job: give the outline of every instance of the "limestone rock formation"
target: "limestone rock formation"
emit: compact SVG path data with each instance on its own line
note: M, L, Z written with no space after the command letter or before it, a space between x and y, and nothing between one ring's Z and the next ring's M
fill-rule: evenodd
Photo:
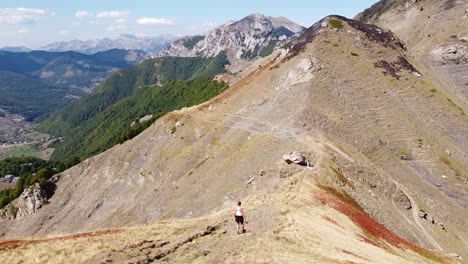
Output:
M7 220L14 220L12 219L20 220L26 218L26 217L35 213L48 201L46 192L41 187L37 182L36 184L26 188L20 196L4 208L0 210L0 219Z
M454 44L446 43L432 51L432 54L434 58L435 62L439 63L443 65L450 64L468 64L468 46L456 43Z
M213 57L222 52L226 52L227 58L231 64L230 70L234 72L241 70L247 66L252 59L269 55L275 49L282 46L289 41L295 36L303 32L305 28L283 17L267 17L261 14L255 13L236 22L229 22L216 28L201 36L184 37L172 43L171 46L156 54L156 56L174 56L191 57L196 56Z

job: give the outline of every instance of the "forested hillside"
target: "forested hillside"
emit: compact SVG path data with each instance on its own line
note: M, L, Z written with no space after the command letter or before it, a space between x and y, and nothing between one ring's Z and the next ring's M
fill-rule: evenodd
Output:
M67 158L75 155L84 158L97 154L108 149L116 144L120 143L132 138L148 127L158 118L168 112L202 103L223 91L229 86L227 84L214 81L207 77L188 81L179 80L166 82L163 86L148 86L141 89L137 89L132 95L121 100L82 124L71 132L62 144L58 145L53 156L55 159ZM145 116L151 116L150 120L139 122L139 119Z
M52 86L44 83L32 77L11 72L4 71L0 71L0 107L11 113L19 114L26 118L26 120L31 121L42 115L47 115L63 107L72 101L70 98L66 98L67 90L62 88Z
M67 136L84 122L93 117L121 99L131 95L135 89L154 84L161 84L168 80L184 80L215 75L224 72L224 66L227 62L224 53L214 58L192 58L170 57L147 60L138 65L117 72L105 81L90 95L72 104L61 111L55 113L38 127L40 130L58 136Z
M146 54L140 51L116 50L111 50L104 52L88 55L75 52L48 52L44 51L14 52L0 51L0 89L2 93L0 100L0 106L11 113L24 116L29 122L40 116L47 115L59 109L80 97L84 96L89 93L116 70L128 67L140 62Z

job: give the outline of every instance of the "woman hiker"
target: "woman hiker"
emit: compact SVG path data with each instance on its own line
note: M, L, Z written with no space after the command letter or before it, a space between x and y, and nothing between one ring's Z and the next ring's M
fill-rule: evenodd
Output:
M241 204L240 200L237 204L237 207L234 214L235 221L237 224L237 234L243 233L246 231L244 227L244 221L247 223L245 214L243 208L242 209ZM242 229L239 228L242 226Z

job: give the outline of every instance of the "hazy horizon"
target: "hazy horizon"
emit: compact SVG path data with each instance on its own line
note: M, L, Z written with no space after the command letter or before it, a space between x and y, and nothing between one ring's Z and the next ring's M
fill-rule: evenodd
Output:
M177 36L201 34L230 20L238 20L253 13L261 13L267 16L282 16L306 27L310 26L323 17L333 14L352 17L378 1L374 0L367 0L357 3L341 0L332 2L292 0L288 1L286 7L283 2L261 1L250 2L246 0L222 3L212 0L200 2L178 1L158 1L140 0L137 4L123 0L109 1L95 1L85 0L74 2L58 2L54 0L37 1L31 0L4 0L0 6L0 47L9 46L23 46L34 49L58 41L69 41L75 39L86 40L108 38L115 38L122 34L129 34L139 36L153 36L169 34Z

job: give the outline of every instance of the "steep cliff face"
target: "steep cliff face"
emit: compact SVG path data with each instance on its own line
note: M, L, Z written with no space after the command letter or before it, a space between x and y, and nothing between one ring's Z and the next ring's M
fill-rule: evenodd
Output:
M127 244L121 236L113 236L117 250L101 253L85 251L80 256L92 262L133 256L131 251L149 243L162 252L159 259L184 262L254 261L271 262L289 261L302 262L313 259L326 263L366 260L373 263L432 262L451 261L421 247L445 254L455 252L465 258L468 224L467 167L468 129L465 111L439 90L438 85L424 74L407 54L404 46L390 31L333 15L317 23L291 44L288 50L270 57L268 63L261 66L219 96L201 105L167 114L138 136L64 172L57 184L57 190L47 205L23 221L0 221L0 232L5 237L84 231L165 220L137 235L136 229L126 230L123 234L135 233ZM232 217L232 208L237 199L245 202L250 232L245 237L247 248L239 249L228 224ZM303 159L291 158L308 162L285 162L282 157L296 150ZM139 244L143 232L151 240ZM15 253L21 256L21 246Z
M231 64L230 70L236 72L247 66L251 60L269 55L275 49L290 41L294 36L303 32L305 28L283 17L267 17L261 14L255 13L236 22L229 22L210 31L206 35L188 37L177 40L169 47L158 53L157 56L173 56L192 57L196 56L213 57L217 55L221 52L226 51L229 60Z
M420 66L421 70L425 72L459 104L463 104L465 108L468 101L468 61L467 53L468 45L468 0L446 0L442 1L434 0L385 0L379 2L356 17L360 21L374 24L393 31L396 35L406 43L409 53Z

